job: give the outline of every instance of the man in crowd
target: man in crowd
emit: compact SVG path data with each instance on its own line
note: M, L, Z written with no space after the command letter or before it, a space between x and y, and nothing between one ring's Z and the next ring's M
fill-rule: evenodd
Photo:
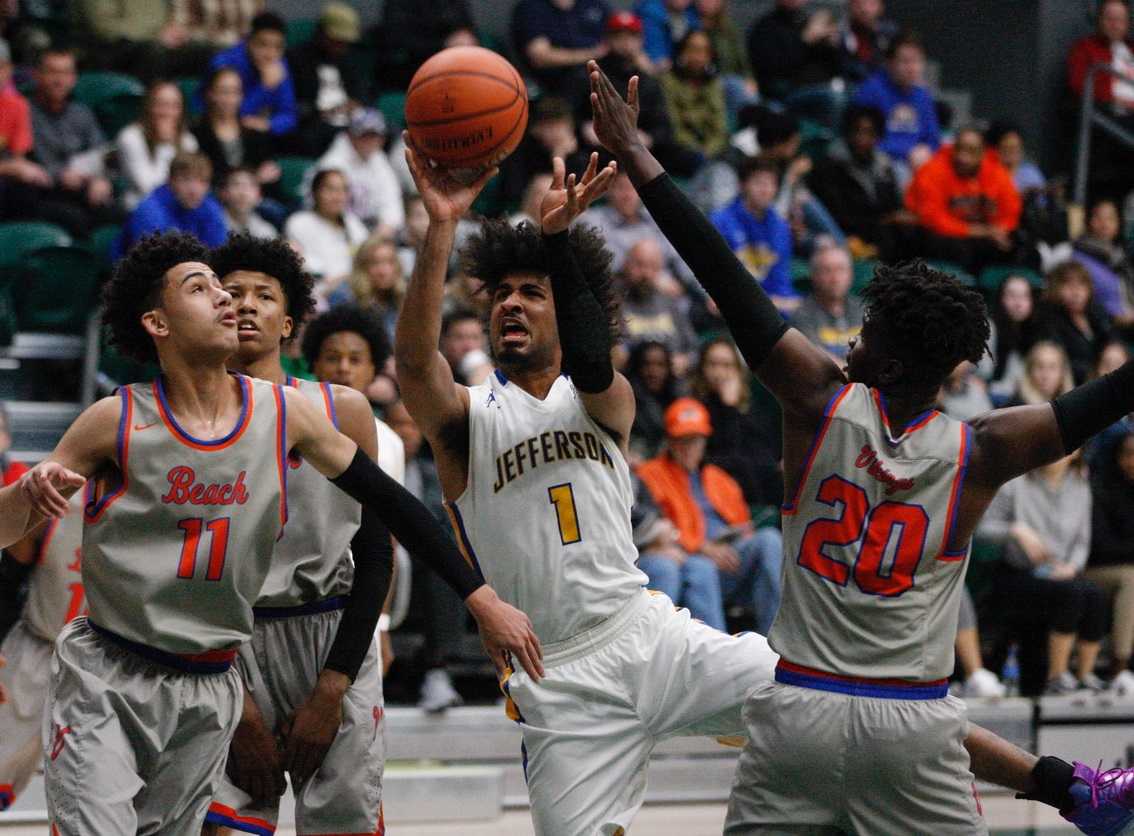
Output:
M269 239L276 237L279 233L277 229L255 211L261 200L260 182L251 168L239 167L229 170L223 178L219 192L219 198L224 210L224 223L229 233L246 233L257 238Z
M288 64L284 56L286 37L286 22L275 12L262 12L252 19L250 33L246 39L215 56L209 66L210 73L222 67L231 67L240 74L243 86L243 98L240 110L242 126L278 137L292 133L297 127L296 101Z
M140 203L126 223L119 244L119 253L124 253L136 242L150 233L177 230L191 233L208 246L218 246L224 242L226 235L224 212L219 203L208 192L213 169L207 157L196 153L180 153L171 161L169 183L159 187Z
M28 160L27 156L32 149L33 139L29 103L16 89L12 81L12 66L10 50L7 42L0 39L0 218L15 214L18 196L25 193L25 186L48 187L51 181L50 175L40 166Z
M792 325L833 357L838 364L843 365L849 347L849 341L860 333L863 321L863 307L860 298L849 294L853 277L853 267L850 253L844 248L832 245L818 249L812 256L810 263L811 293L806 296L791 317Z
M846 20L842 34L842 43L845 55L844 72L850 80L861 81L881 67L891 41L897 34L897 25L884 17L884 0L849 0Z
M622 308L627 338L622 346L629 353L639 344L648 341L660 342L669 349L675 373L681 377L692 365L697 344L697 339L682 301L661 291L663 280L663 252L654 240L648 238L639 241L630 248L620 273L625 292Z
M352 211L365 223L379 233L393 238L405 223L404 207L397 177L383 148L387 130L385 119L380 111L370 108L358 108L350 117L349 130L339 133L313 170L336 169L344 173L350 185Z
M790 105L816 104L820 112L831 103L831 81L840 71L842 58L839 42L840 35L837 21L828 9L808 9L809 0L777 0L774 9L757 21L748 34L748 49L752 67L762 95L779 99Z
M602 39L603 28L610 11L605 0L520 0L513 11L511 30L514 45L543 91L564 96L573 80L585 78L583 67L586 60L601 58L608 50Z

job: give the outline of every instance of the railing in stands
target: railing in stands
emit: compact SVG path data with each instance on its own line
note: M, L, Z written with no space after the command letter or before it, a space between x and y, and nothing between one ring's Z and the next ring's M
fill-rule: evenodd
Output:
M1084 82L1079 124L1076 167L1074 184L1073 203L1082 210L1086 203L1092 127L1096 126L1129 147L1134 148L1134 134L1111 116L1100 111L1094 98L1095 79L1100 73L1123 78L1130 82L1134 82L1130 77L1118 71L1108 63L1100 62L1090 67Z

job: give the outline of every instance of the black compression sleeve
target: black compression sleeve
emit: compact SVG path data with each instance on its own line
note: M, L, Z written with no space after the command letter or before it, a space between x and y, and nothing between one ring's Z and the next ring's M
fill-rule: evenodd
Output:
M360 502L376 511L396 538L414 558L423 562L439 575L463 599L485 583L478 572L461 556L450 538L446 537L436 520L426 507L383 471L359 449L350 465L342 474L330 481Z
M570 246L568 231L544 237L550 268L549 274L554 298L560 343L563 354L563 368L579 391L587 393L598 393L610 388L614 374L611 358L612 339L606 314L587 282Z
M1062 812L1070 810L1075 804L1069 790L1075 779L1073 766L1056 757L1042 756L1031 773L1035 788L1031 793L1018 793L1016 798L1036 800L1053 807Z
M353 682L373 641L378 620L389 589L393 571L393 548L388 528L377 514L363 504L361 524L351 543L351 547L355 568L349 600L344 610L324 667L346 674Z
M1117 421L1134 410L1134 361L1129 361L1113 372L1076 388L1051 402L1060 431L1065 453L1070 453L1078 448L1089 438Z
M753 276L740 262L712 223L681 191L668 175L664 173L638 189L644 204L664 234L691 269L700 284L715 302L726 322L738 347L751 369L758 369L773 347L789 328L770 299Z
M21 599L24 587L34 567L34 564L25 564L16 560L9 554L3 554L0 558L0 643L5 638L7 633L19 618L21 611Z

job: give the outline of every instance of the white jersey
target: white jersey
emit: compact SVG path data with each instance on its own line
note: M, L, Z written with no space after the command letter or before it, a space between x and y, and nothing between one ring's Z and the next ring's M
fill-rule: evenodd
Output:
M633 496L628 466L613 439L587 413L569 377L559 376L543 401L537 399L496 371L483 384L470 388L468 477L465 492L448 506L460 546L502 598L528 614L541 641L546 644L569 638L621 610L648 580L635 564L637 553L631 537L630 512Z
M950 676L954 663L954 641L969 547L948 551L971 445L971 427L934 410L917 417L899 436L892 435L882 394L861 384L848 384L833 397L805 462L796 495L783 509L785 567L782 603L768 640L785 662L846 676L931 681Z
M68 511L64 518L51 518L44 528L37 552L36 563L28 584L27 597L21 618L34 635L49 641L54 641L65 624L77 616L87 614L81 567L81 551L83 527L83 505L86 500L87 490L79 490L71 499Z

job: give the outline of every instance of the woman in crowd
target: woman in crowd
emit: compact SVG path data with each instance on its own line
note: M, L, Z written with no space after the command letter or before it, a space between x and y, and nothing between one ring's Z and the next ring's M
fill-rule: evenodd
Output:
M1090 439L1084 446L1084 455L1091 475L1101 472L1110 465L1108 459L1113 443L1121 436L1134 430L1134 419L1128 415ZM1124 343L1115 341L1108 344L1101 352L1092 376L1096 379L1116 370L1131 358L1131 353Z
M347 179L338 169L324 169L316 174L312 182L313 209L296 212L289 217L285 227L285 236L298 247L304 258L308 269L321 279L321 285L334 287L341 283L352 270L354 253L367 238L367 231L364 225L348 208L350 194Z
M186 127L184 100L180 90L174 83L159 81L151 84L146 92L140 120L122 128L116 139L116 149L121 172L126 182L126 189L122 199L127 209L132 209L145 197L168 180L170 162L177 153L198 151L198 142Z
M376 313L383 322L389 339L393 345L397 319L406 290L406 283L396 244L390 239L373 235L359 247L354 259L354 267L345 286L329 297L331 304L337 304L338 299L350 295L357 304Z
M699 154L706 159L711 159L724 151L728 143L728 128L724 86L717 74L713 45L708 33L698 30L691 30L675 46L675 63L673 68L660 78L667 109L674 127L674 139L680 145Z
M242 124L239 114L244 93L241 77L234 69L222 67L214 71L205 81L204 88L205 111L194 128L194 134L201 150L212 162L215 180L219 182L231 168L246 167L254 170L260 183L264 185L278 181L281 173L273 158L272 138L267 133L249 129Z
M1040 169L1025 156L1022 134L1016 125L1004 121L992 125L986 133L986 144L995 154L1000 163L1008 170L1021 197L1026 200L1029 194L1044 190L1047 181Z
M626 375L633 388L637 405L634 423L631 430L630 445L632 465L656 455L665 438L664 413L669 404L682 394L680 383L673 373L670 350L663 344L656 341L644 341L635 347L628 360Z
M1049 339L1061 345L1068 354L1075 386L1086 380L1102 349L1110 340L1112 328L1104 310L1095 302L1091 277L1086 268L1076 261L1067 261L1058 265L1049 273L1044 298L1036 313L1037 338Z
M1074 385L1067 355L1061 346L1048 340L1043 340L1034 344L1025 357L1023 374L1019 379L1014 397L1005 405L1010 406L1045 403L1071 390Z
M1019 275L1008 275L1000 285L991 319L991 335L989 341L991 363L982 363L981 370L987 380L989 395L994 405L1002 404L1011 399L1024 372L1024 356L1033 340L1033 317L1035 306L1034 292L1028 279Z
M1126 329L1134 325L1134 265L1121 238L1122 220L1117 204L1111 198L1095 201L1089 211L1087 233L1073 242L1075 260L1083 264L1091 277L1095 297L1117 325Z

